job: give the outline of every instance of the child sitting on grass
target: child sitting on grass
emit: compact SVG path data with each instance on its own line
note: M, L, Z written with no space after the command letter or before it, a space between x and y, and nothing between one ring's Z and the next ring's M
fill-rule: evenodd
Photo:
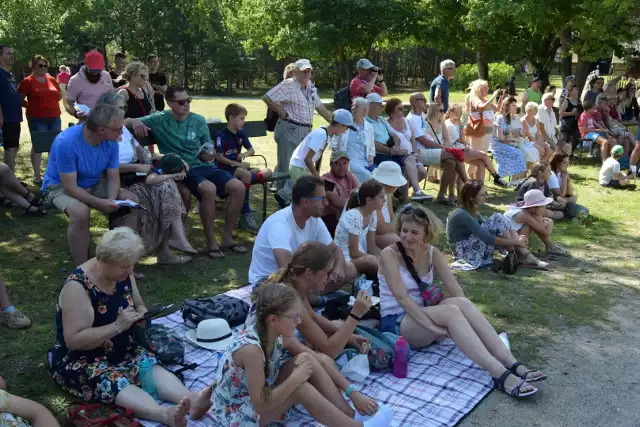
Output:
M6 383L0 375L0 426L31 427L60 427L54 416L42 405L33 401L16 396L6 392Z
M227 171L243 182L246 188L245 198L241 213L240 223L242 227L252 231L258 231L259 227L252 215L249 203L250 186L254 184L262 183L273 175L270 169L252 169L250 165L244 161L248 157L253 156L255 151L244 130L245 119L248 113L245 107L235 103L230 103L225 109L225 117L227 121L227 127L217 132L215 136L216 162L220 168ZM247 150L242 152L243 147Z
M605 160L601 168L599 176L599 182L602 186L620 189L635 190L636 186L635 184L630 184L630 178L620 171L621 168L618 160L624 155L624 147L620 145L615 145L611 151L611 156Z

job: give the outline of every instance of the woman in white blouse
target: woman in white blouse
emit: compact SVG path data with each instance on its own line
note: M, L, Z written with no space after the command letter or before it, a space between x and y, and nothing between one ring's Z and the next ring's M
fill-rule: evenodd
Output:
M334 151L345 151L349 155L350 163L350 170L356 177L360 183L369 180L374 163L375 150L374 133L373 126L364 118L368 115L369 103L365 98L357 97L352 102L352 111L355 131L348 129L338 139L336 144L334 144Z
M359 273L377 274L378 269L378 257L381 250L376 244L377 211L381 209L385 202L385 193L383 185L373 179L362 184L360 188L351 194L336 229L335 238L336 245L341 249L346 261L351 261Z

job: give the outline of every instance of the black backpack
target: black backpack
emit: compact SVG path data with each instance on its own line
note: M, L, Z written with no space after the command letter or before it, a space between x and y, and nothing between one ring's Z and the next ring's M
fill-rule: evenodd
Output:
M231 327L239 326L245 322L248 315L250 306L247 302L224 294L202 298L194 300L185 300L182 315L184 322L188 327L195 328L202 321L207 319L220 318L226 320Z
M273 132L278 121L279 117L278 113L274 110L268 107L267 111L266 116L264 120L265 126L268 131Z
M351 110L351 98L349 86L341 89L334 93L334 109L345 109L349 111Z

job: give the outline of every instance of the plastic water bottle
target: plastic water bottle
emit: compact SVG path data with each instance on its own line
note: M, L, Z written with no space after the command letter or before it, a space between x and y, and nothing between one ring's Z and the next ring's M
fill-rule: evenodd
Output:
M151 360L146 358L142 360L138 363L139 371L139 375L141 382L142 388L155 399L158 399L157 394L155 382L153 375L153 364Z
M408 368L408 359L409 349L406 340L401 336L397 339L394 350L393 371L393 375L398 378L404 378L407 376Z

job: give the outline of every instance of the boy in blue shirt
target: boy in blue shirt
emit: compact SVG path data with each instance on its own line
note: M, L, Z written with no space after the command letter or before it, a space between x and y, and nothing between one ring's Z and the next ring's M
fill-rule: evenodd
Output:
M244 131L244 124L247 113L246 108L236 103L230 103L225 109L225 117L227 121L227 127L217 132L215 136L216 162L220 168L227 171L244 183L246 189L244 203L241 210L242 216L240 220L241 226L252 231L258 231L259 227L253 218L249 204L249 192L251 185L262 182L271 177L272 171L268 169L253 169L243 160L256 153ZM247 150L242 152L243 147Z

